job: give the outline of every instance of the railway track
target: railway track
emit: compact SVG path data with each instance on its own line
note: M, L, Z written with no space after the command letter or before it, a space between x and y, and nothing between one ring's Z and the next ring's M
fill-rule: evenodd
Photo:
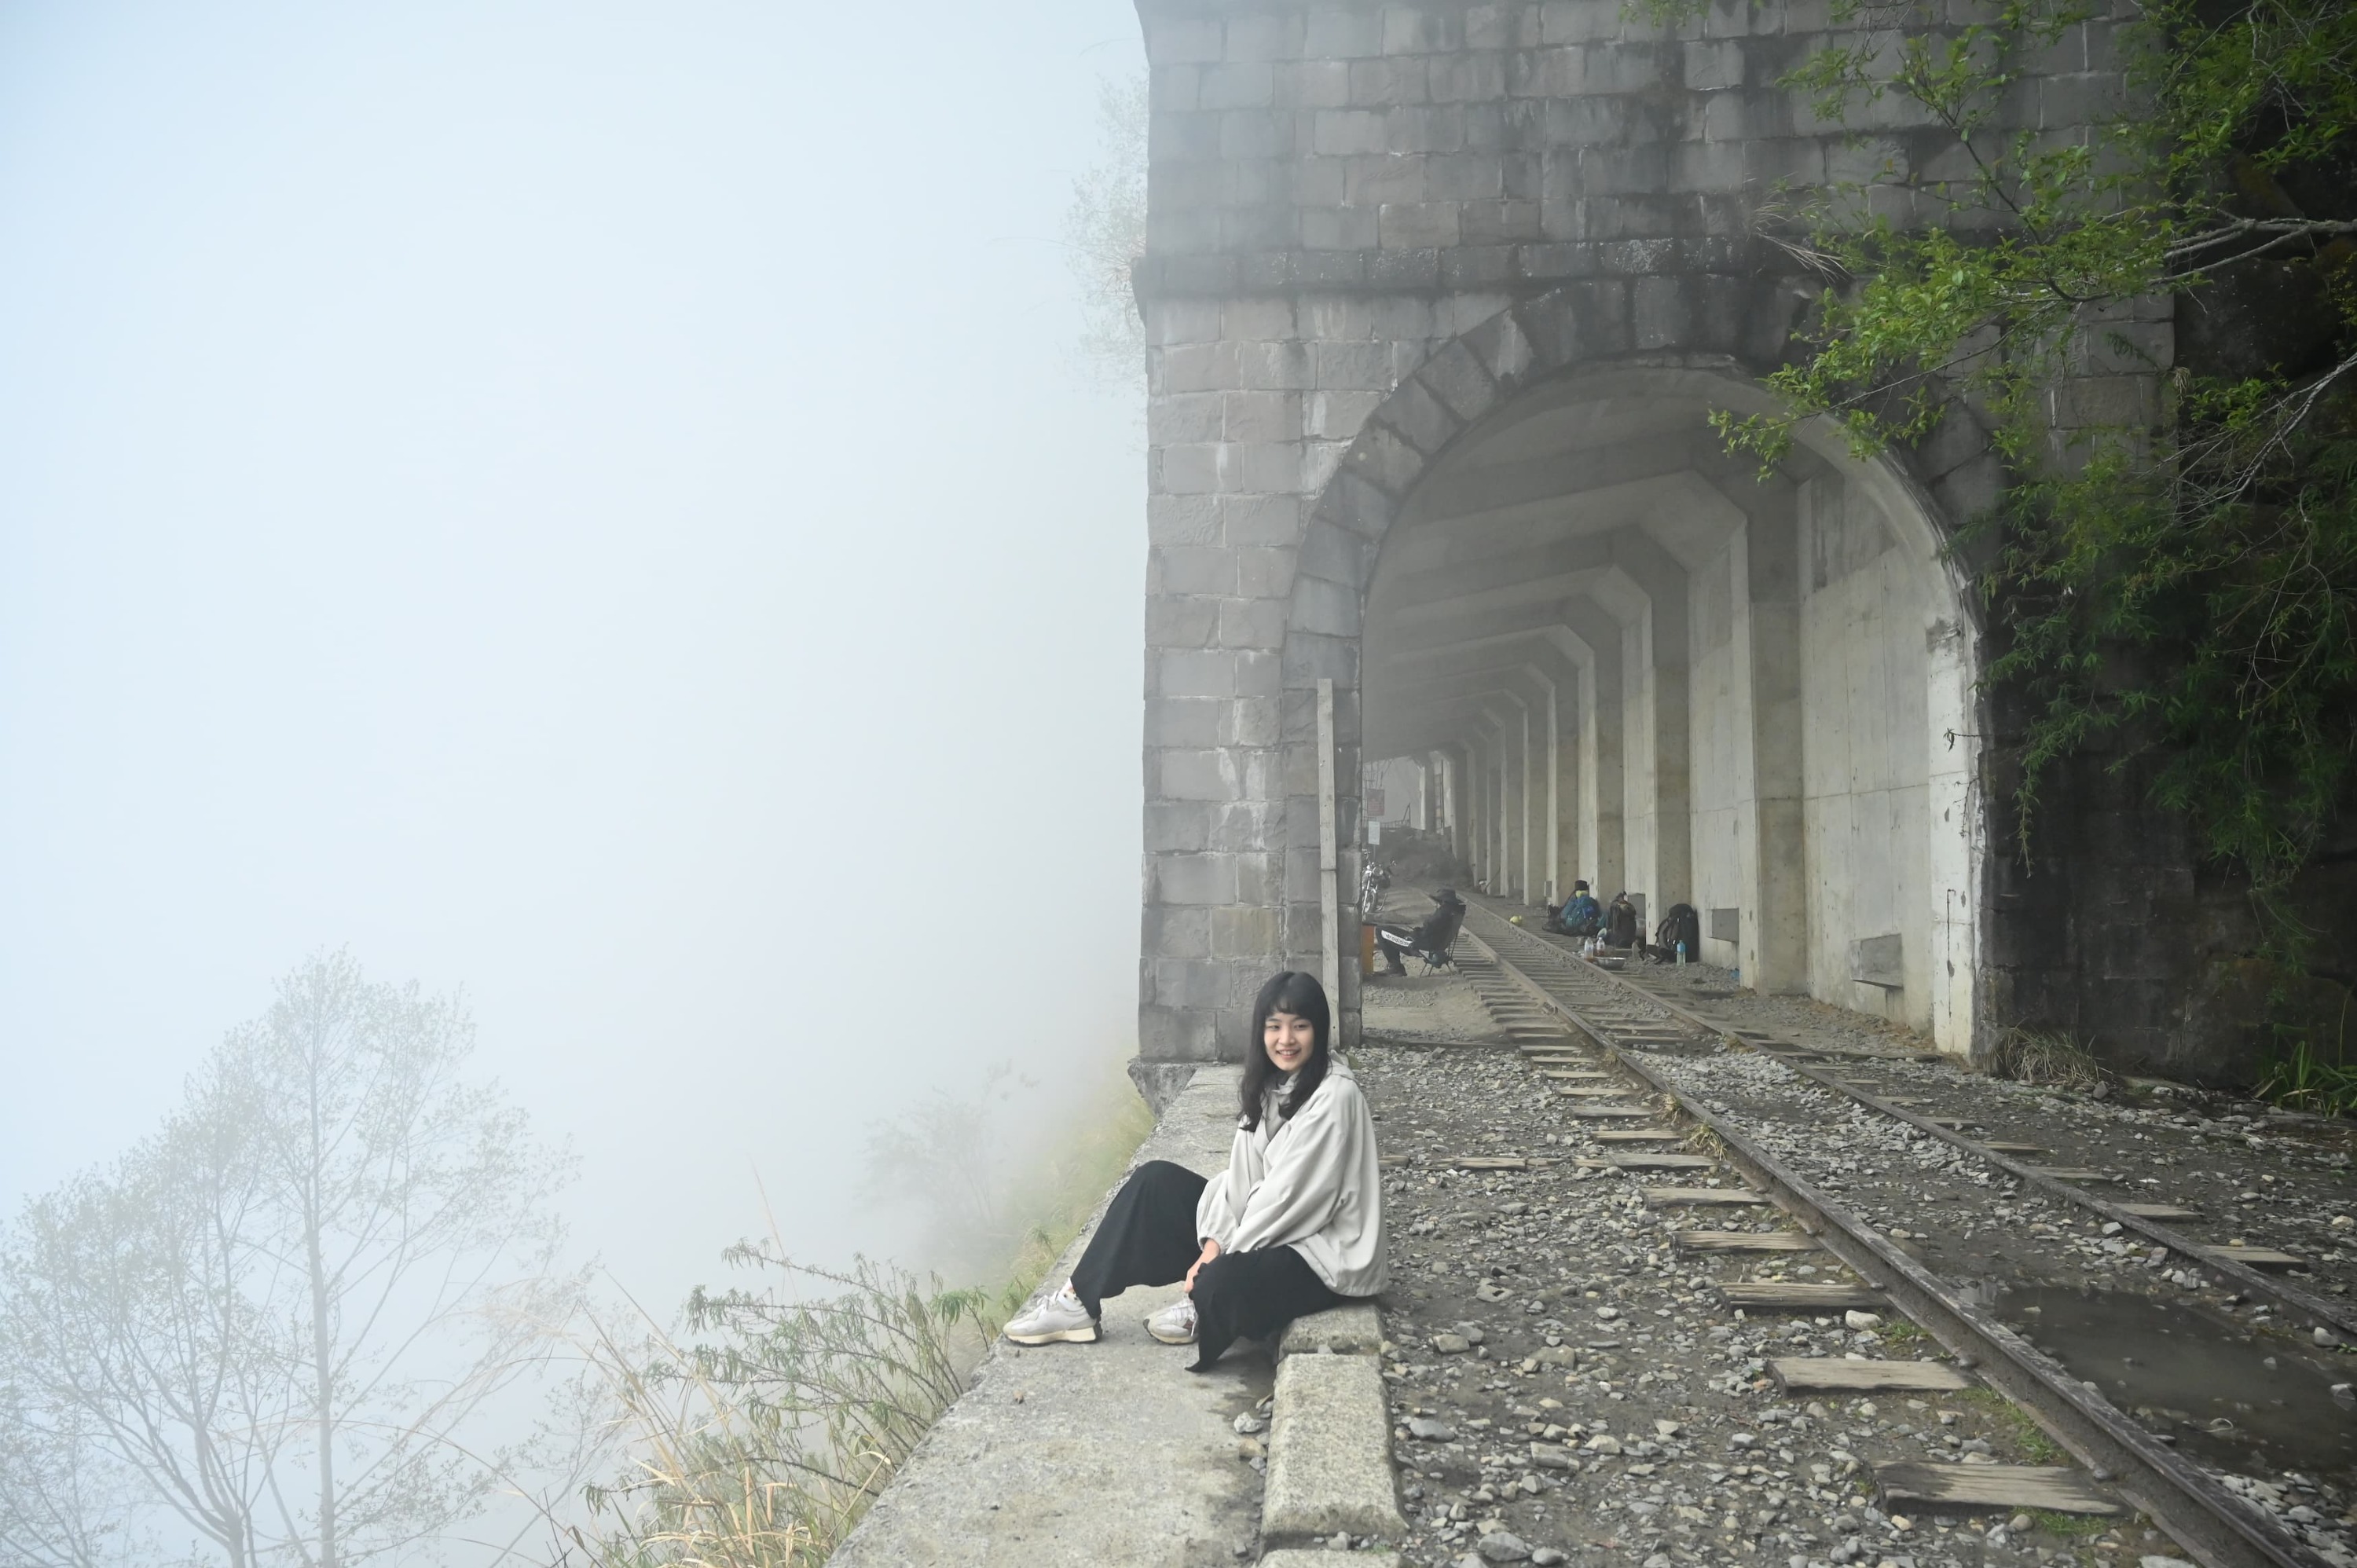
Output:
M2320 1350L2357 1338L2348 1304L2262 1270L2277 1253L2200 1241L2179 1228L2190 1210L2089 1190L2106 1173L2039 1166L2025 1156L2043 1151L1997 1137L1964 1118L1932 1115L1882 1079L1907 1064L1883 1059L1870 1082L1777 1033L1732 1026L1596 966L1477 906L1469 916L1459 964L1501 1029L1607 1146L1609 1165L1681 1184L1648 1189L1648 1202L1695 1215L1747 1214L1763 1195L1789 1218L1790 1229L1719 1230L1720 1218L1681 1226L1680 1245L1744 1260L1827 1253L1854 1274L1856 1283L1727 1282L1728 1302L1752 1312L1827 1312L1867 1302L1903 1314L1946 1349L1948 1359L1921 1364L1778 1363L1788 1389L1813 1380L1956 1379L1984 1382L2011 1399L2080 1463L2077 1471L1957 1466L1906 1466L1881 1478L1887 1498L1917 1506L2035 1498L2040 1488L2106 1487L2145 1514L2209 1568L2325 1568L2347 1561L2348 1537L2257 1504L2233 1466L2179 1447L2230 1448L2239 1434L2110 1398L2082 1354L2068 1360L2001 1318L1991 1276L2005 1275L2005 1292L2056 1292L2048 1305L2065 1310L2089 1282L2071 1261L2082 1254L2130 1260L2140 1280L2186 1282L2179 1293L2223 1283L2256 1321L2214 1325L2222 1341L2240 1336L2271 1373L2300 1328ZM1632 1126L1661 1122L1658 1108L1674 1107L1680 1146ZM1947 1197L1921 1200L1930 1172ZM1744 1187L1721 1186L1720 1172L1740 1176Z

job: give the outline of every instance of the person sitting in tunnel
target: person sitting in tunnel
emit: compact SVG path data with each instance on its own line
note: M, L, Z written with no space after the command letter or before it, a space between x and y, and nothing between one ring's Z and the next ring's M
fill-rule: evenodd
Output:
M1594 897L1586 879L1574 882L1572 895L1549 918L1548 929L1578 940L1597 934L1602 924L1602 909Z
M1450 950L1462 925L1467 907L1452 887L1443 886L1431 896L1436 908L1424 922L1414 928L1379 924L1375 928L1375 941L1385 961L1389 974L1405 975L1404 956L1412 953L1424 959L1428 970L1454 966Z
M1230 1165L1210 1180L1169 1161L1150 1161L1137 1167L1114 1198L1068 1282L1005 1327L1006 1337L1027 1347L1099 1339L1103 1302L1132 1286L1184 1283L1186 1294L1146 1320L1148 1332L1163 1344L1196 1344L1192 1370L1206 1371L1236 1339L1271 1337L1296 1317L1382 1292L1390 1278L1381 1206L1380 1167L1371 1112L1349 1067L1329 1054L1330 1013L1324 989L1311 974L1284 971L1265 984L1255 1001Z
M1641 945L1641 929L1638 911L1625 890L1618 893L1605 912L1601 945L1611 948L1629 950L1640 949Z

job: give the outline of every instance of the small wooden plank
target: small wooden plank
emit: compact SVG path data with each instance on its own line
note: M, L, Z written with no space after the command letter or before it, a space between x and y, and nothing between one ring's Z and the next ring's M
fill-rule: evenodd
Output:
M2240 1262L2255 1268L2287 1269L2302 1265L2306 1260L2296 1254L2271 1248L2243 1245L2222 1245L2205 1249L2211 1255Z
M1765 1233L1691 1230L1673 1232L1674 1240L1678 1246L1691 1250L1722 1251L1806 1251L1817 1250L1817 1244L1813 1239L1798 1232L1781 1231Z
M1853 1308L1870 1309L1886 1305L1879 1294L1861 1285L1777 1282L1727 1283L1719 1287L1729 1305L1749 1309L1786 1309L1824 1311Z
M1973 1388L1971 1379L1953 1366L1935 1361L1815 1359L1771 1359L1768 1366L1786 1391L1872 1391L1884 1390L1947 1391Z
M1740 1188L1680 1187L1670 1187L1643 1188L1643 1197L1648 1206L1663 1207L1681 1205L1765 1205L1770 1201L1764 1195Z
M1552 1080L1560 1082L1599 1081L1615 1081L1618 1075L1599 1070L1571 1070L1556 1069L1545 1069L1541 1070L1541 1076Z
M1608 1120L1647 1119L1656 1115L1655 1112L1648 1108L1631 1105L1603 1106L1594 1105L1570 1107L1566 1113L1575 1119L1597 1121Z
M1405 1165L1410 1163L1410 1156L1403 1155L1379 1156L1379 1166L1384 1168L1392 1168Z
M2081 1168L2033 1167L2038 1174L2052 1179L2081 1183L2116 1183L2120 1178L2114 1174L2092 1169Z
M1886 1510L1904 1506L2007 1510L2033 1509L2065 1514L2109 1516L2123 1512L2120 1503L2097 1489L2085 1473L2071 1467L1899 1462L1876 1465L1876 1478Z
M2162 1220L2200 1219L2203 1217L2199 1209L2169 1204L2148 1204L2125 1203L2116 1206L2121 1211L2141 1219Z
M1612 1131L1599 1133L1594 1135L1599 1143L1683 1143L1686 1135L1681 1132L1666 1129L1645 1129L1641 1130Z
M1633 1154L1610 1157L1609 1163L1616 1167L1629 1170L1714 1168L1717 1162L1708 1156L1670 1154Z
M2013 1142L1987 1141L1983 1146L1995 1153L2009 1155L2040 1155L2050 1153L2045 1147L2030 1144Z
M1558 1097L1594 1100L1613 1100L1625 1099L1632 1090L1624 1087L1606 1087L1588 1085L1566 1085L1555 1087L1555 1092Z

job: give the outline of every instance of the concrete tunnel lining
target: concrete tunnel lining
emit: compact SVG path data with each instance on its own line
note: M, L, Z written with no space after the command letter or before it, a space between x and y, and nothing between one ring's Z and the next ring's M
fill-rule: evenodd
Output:
M1968 775L1973 637L1955 580L1922 499L1886 464L1857 462L1824 429L1804 430L1794 459L1764 481L1723 454L1706 415L1772 408L1765 392L1722 374L1674 368L1618 369L1560 380L1503 403L1463 433L1407 492L1381 540L1360 620L1366 763L1401 756L1464 770L1458 841L1488 886L1526 903L1560 895L1575 876L1645 894L1650 918L1674 901L1703 910L1704 958L1743 969L1748 982L1909 1023L1953 1051L1970 1047L1979 843Z

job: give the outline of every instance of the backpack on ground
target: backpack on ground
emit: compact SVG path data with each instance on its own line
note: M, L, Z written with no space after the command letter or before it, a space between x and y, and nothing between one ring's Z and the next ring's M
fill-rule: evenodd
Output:
M1700 928L1698 911L1690 904L1679 903L1671 907L1656 929L1657 941L1665 957L1674 959L1680 942L1684 943L1688 962L1699 962Z

